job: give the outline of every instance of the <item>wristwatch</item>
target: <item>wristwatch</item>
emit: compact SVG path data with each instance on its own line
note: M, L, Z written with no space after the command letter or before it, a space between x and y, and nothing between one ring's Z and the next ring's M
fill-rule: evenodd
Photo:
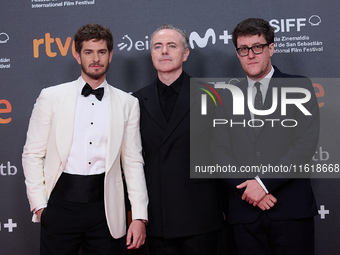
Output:
M144 219L135 219L140 221L146 226L148 223L148 221Z

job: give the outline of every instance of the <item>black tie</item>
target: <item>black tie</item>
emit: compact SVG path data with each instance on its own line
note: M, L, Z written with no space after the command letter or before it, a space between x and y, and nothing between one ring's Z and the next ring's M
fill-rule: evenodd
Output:
M257 91L257 92L255 96L254 107L255 109L260 110L262 109L263 101L262 97L262 93L260 89L261 82L255 82L254 86L256 87ZM255 127L254 129L256 136L259 133L260 127ZM257 126L261 125L261 123L260 121L256 121L254 122L255 126ZM259 117L255 115L254 114L254 119L258 119Z
M94 94L99 101L101 101L103 97L104 92L104 88L99 88L94 90L88 83L86 83L82 90L81 94L85 96L86 97L91 94Z

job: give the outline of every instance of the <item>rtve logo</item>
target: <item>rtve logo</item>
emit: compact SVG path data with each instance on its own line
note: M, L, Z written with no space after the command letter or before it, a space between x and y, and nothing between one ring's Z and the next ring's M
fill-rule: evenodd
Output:
M4 99L0 99L0 124L7 124L11 122L12 118L8 117L6 118L2 117L2 114L11 113L12 111L12 107L9 101Z
M322 100L320 98L324 96L325 92L324 93L324 89L322 85L318 83L313 83L314 90L315 89L319 90L317 91L315 91L315 93L316 97L320 100L318 101ZM324 102L320 102L319 104L318 102L319 108L323 107L325 103Z
M61 56L65 56L68 54L70 46L71 46L72 50L71 50L74 57L75 57L75 51L74 40L72 43L72 47L71 44L72 38L68 36L64 42L59 38L58 37L54 38L51 37L50 33L46 33L44 38L38 39L34 39L33 42L33 54L34 58L39 58L41 51L45 50L46 55L49 57L55 57L59 54L63 55ZM59 51L60 52L54 51L52 51L52 45L53 47L55 43L56 44Z

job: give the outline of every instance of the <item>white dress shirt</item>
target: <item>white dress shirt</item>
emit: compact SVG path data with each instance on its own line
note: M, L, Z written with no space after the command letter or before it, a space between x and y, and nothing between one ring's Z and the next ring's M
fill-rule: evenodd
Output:
M100 174L105 172L105 167L106 149L109 119L108 96L106 92L108 84L107 84L106 80L97 88L104 87L104 95L101 101L100 101L92 94L86 97L80 94L86 82L81 78L79 80L79 90L76 107L74 123L73 140L69 156L64 171L65 173L81 175L91 175Z

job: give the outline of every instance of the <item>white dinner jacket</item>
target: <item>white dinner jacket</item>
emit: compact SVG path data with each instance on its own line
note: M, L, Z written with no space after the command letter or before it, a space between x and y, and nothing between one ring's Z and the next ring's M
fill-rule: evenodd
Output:
M28 198L31 210L46 203L58 179L62 173L66 164L72 143L75 111L79 84L79 80L43 89L35 104L30 121L22 159ZM127 186L129 199L131 204L133 219L147 219L147 208L148 200L143 167L142 148L139 127L140 114L138 100L130 95L109 85L107 90L109 101L109 125L106 156L104 194L106 217L111 234L115 239L123 236L126 232L124 193L121 170L122 165ZM32 221L37 222L37 218L34 213Z

